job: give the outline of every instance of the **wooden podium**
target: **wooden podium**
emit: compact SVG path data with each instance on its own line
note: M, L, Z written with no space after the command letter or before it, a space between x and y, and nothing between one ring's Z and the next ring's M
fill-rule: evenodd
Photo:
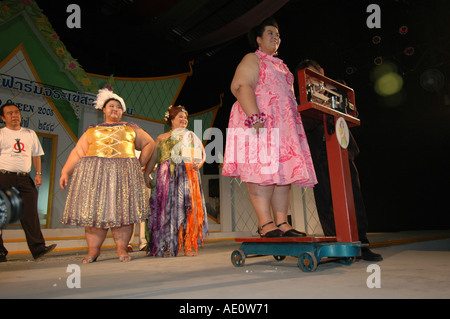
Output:
M360 126L360 121L356 116L357 112L355 104L355 95L352 89L342 84L309 69L302 69L298 73L299 96L300 104L297 108L303 117L308 117L319 121L323 121L324 127L331 188L336 232L336 242L355 242L359 241L356 219L349 163L348 153L347 149L341 146L336 135L336 123L339 118L343 118L349 127ZM345 92L352 109L348 109L347 113L334 109L332 104L326 105L315 102L308 87L312 81L322 83L327 87L331 87L341 92Z

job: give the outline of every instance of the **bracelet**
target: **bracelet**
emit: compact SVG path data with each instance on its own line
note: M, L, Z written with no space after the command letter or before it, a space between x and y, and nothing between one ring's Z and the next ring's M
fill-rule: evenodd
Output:
M36 175L42 175L42 173L40 172L35 172Z
M266 120L267 117L266 117L265 113L261 113L259 114L254 114L248 117L247 118L244 123L246 126L250 128L254 126L255 124L260 123L264 124Z

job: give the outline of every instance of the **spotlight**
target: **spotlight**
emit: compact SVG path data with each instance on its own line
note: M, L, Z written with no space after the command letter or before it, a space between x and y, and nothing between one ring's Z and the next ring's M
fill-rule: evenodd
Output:
M401 91L403 86L403 80L401 76L399 74L395 73L387 73L376 80L375 85L375 90L378 95L386 97L395 95Z
M436 69L428 69L421 74L420 79L420 81L421 87L430 92L437 92L444 87L445 83L445 78L444 74L440 71Z
M374 62L375 65L381 65L383 62L383 58L380 56L376 57L375 57L373 62Z
M381 43L381 37L377 35L372 38L372 43L376 45L380 43Z
M412 56L415 52L415 51L414 47L410 47L412 46L405 48L404 53L404 54L408 56Z
M407 34L409 30L407 26L405 25L404 25L399 28L399 32L401 35L405 35Z
M347 67L345 72L346 72L347 75L351 75L355 73L356 72L356 68L352 66L348 66L350 67Z
M398 69L397 65L389 61L387 61L374 67L373 74L375 92L379 95L385 97L395 96L398 93L400 93L403 87L403 81L402 77L398 73Z

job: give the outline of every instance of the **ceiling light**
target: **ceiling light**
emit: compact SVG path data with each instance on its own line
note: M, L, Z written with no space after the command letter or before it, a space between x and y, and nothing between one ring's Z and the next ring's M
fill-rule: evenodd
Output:
M405 55L410 56L414 55L415 51L414 47L410 47L412 46L405 48L404 53Z
M399 28L399 33L402 35L406 35L408 32L409 31L407 26L404 25Z
M372 43L377 45L377 44L381 43L381 37L377 35L372 38Z

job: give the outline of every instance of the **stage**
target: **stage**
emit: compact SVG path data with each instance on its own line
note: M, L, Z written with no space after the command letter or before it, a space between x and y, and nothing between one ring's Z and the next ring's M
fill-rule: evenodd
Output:
M0 298L39 298L88 299L105 298L170 299L266 299L380 299L449 299L450 293L450 231L417 231L368 234L374 251L383 255L384 260L377 263L361 260L348 265L330 260L321 263L315 272L304 272L298 268L297 258L287 257L279 262L271 256L248 258L242 267L234 267L231 262L231 253L241 245L233 240L208 241L197 257L179 257L157 258L146 257L144 252L131 252L132 262L120 263L113 248L104 249L97 262L90 264L81 264L81 260L87 251L56 251L39 261L33 261L30 254L10 254L6 263L0 263ZM73 285L74 268L68 269L69 265L79 265L79 288L69 288L67 284Z

